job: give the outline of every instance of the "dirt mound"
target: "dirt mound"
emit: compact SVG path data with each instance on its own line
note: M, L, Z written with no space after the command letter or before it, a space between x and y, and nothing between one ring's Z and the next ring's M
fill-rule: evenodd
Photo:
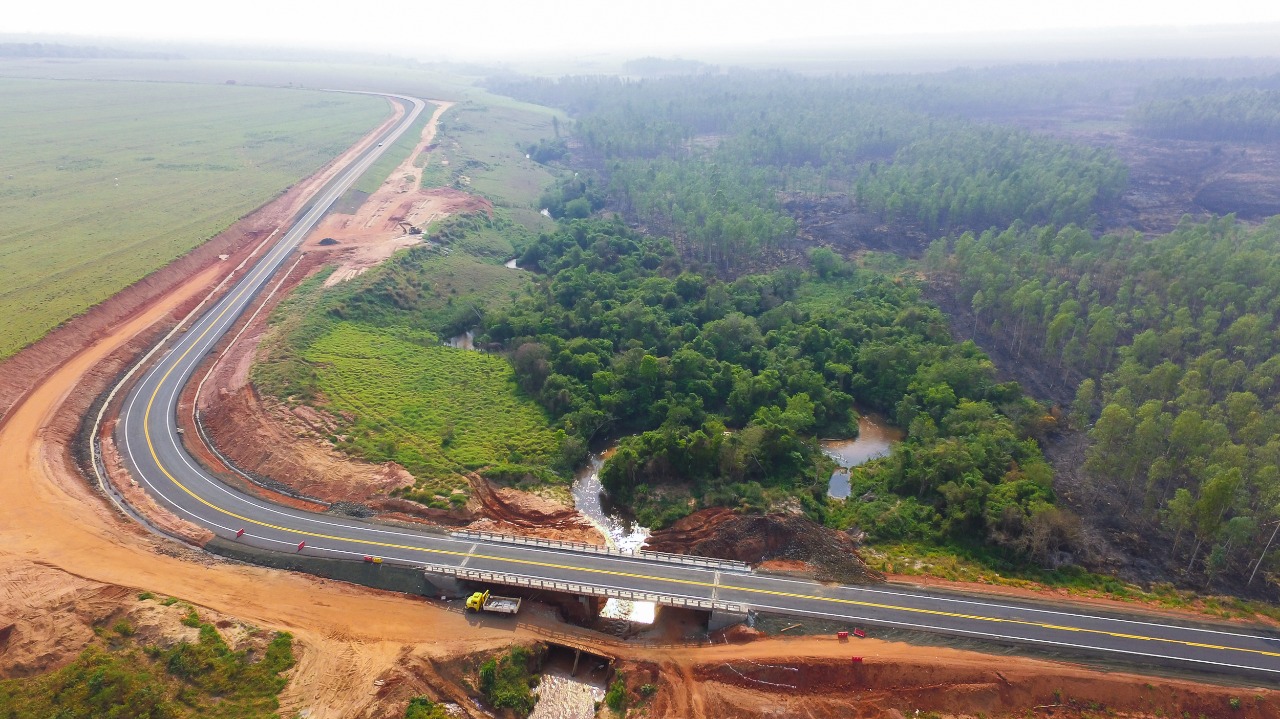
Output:
M0 570L0 604L8 616L3 622L11 627L0 655L0 678L25 677L61 665L79 653L94 637L93 627L113 615L128 591L80 579L40 565L23 563L7 558Z
M813 568L813 576L820 580L847 583L881 582L884 577L867 566L858 553L856 543L846 534L818 525L804 516L780 514L738 514L726 508L708 508L683 518L667 529L656 531L648 538L646 550L689 554L758 564L775 560L787 561L790 570L803 569L799 562Z
M715 643L728 644L743 644L752 642L763 637L763 633L758 630L747 626L743 624L737 624L725 628L711 634L711 641Z
M474 521L476 517L475 513L465 508L438 509L425 506L412 501L398 498L374 498L362 504L377 513L379 518L412 522L422 522L449 527L462 527Z

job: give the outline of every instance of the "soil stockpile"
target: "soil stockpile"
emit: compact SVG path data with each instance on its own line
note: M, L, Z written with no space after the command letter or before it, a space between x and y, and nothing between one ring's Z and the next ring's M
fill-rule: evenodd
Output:
M810 575L822 581L834 581L850 584L883 581L883 576L868 567L857 552L857 544L848 534L824 527L801 515L773 514L738 514L726 508L709 508L695 513L676 522L669 528L655 532L649 537L646 550L687 554L748 562L754 565L774 566Z

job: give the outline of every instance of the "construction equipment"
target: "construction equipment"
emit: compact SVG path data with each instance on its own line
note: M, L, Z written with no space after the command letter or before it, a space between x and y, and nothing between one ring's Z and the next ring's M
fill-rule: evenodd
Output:
M465 606L468 611L478 612L483 611L487 612L513 615L518 612L521 602L520 598L491 595L489 590L481 592L475 592L467 598Z

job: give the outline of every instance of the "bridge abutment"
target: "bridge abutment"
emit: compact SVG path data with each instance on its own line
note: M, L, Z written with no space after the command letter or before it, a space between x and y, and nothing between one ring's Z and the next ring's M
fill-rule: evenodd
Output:
M711 611L708 623L708 632L715 632L730 626L744 623L748 621L748 614L745 612L733 612L717 609Z

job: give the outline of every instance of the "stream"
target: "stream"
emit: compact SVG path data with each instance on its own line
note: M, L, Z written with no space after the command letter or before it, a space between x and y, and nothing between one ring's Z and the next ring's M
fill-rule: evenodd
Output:
M603 506L602 496L603 488L599 477L600 469L616 447L616 442L602 452L591 454L587 465L577 472L572 488L575 508L585 516L604 533L610 546L622 550L639 550L644 544L649 534L649 529L615 514L607 513ZM601 613L602 617L627 620L642 623L653 623L655 616L656 608L653 602L634 602L626 600L608 599Z
M859 417L859 436L854 439L828 439L820 442L824 454L836 461L838 467L830 477L828 495L842 500L850 495L850 469L866 462L889 454L893 445L904 437L904 431L890 425L881 418L864 414Z
M448 340L446 345L453 348L467 350L475 350L474 341L474 330L468 330L467 332L453 337Z

